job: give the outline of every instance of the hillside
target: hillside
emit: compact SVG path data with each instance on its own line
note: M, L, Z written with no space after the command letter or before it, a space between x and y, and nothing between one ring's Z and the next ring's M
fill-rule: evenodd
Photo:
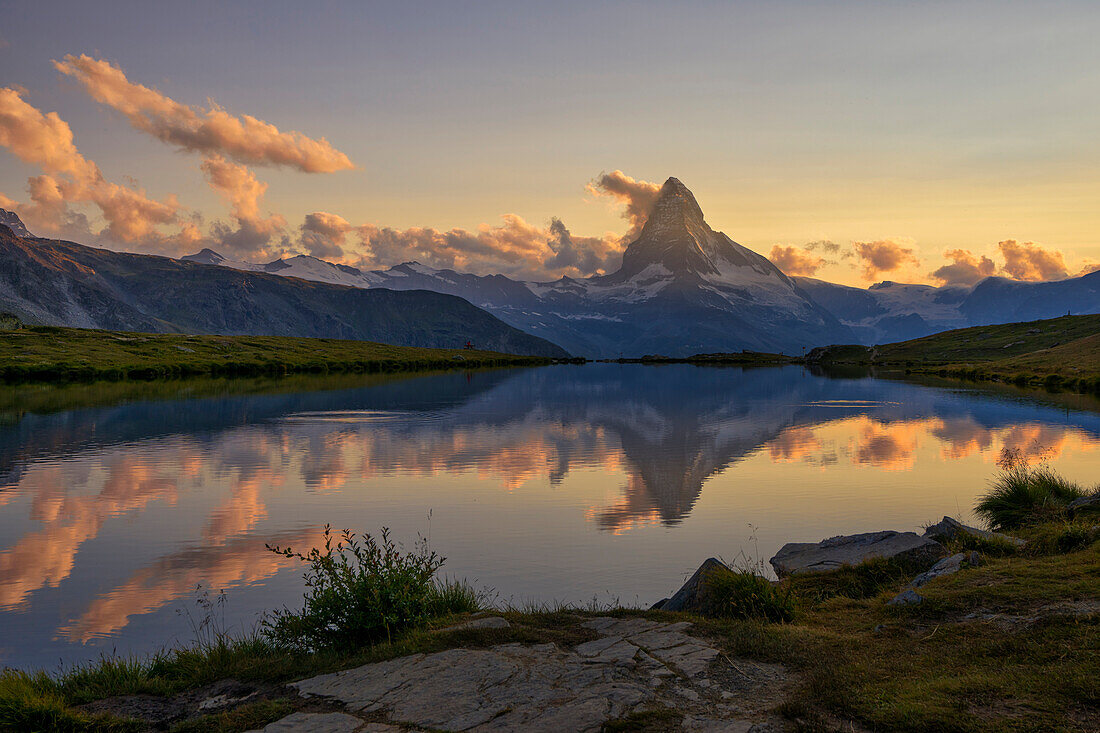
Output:
M886 367L904 367L907 371L985 380L1010 381L1020 384L1042 384L1095 391L1100 382L1100 315L1084 315L1008 324L957 329L917 339L872 347L853 345L837 345L814 349L807 356L808 362L824 364L862 364Z
M480 348L507 353L552 357L567 356L560 347L508 325L459 297L426 291L368 290L182 261L156 256L120 253L63 241L17 238L8 227L0 226L0 311L11 311L28 323L85 328L147 332L310 337L360 340L430 348L459 348L469 340Z
M141 379L205 375L250 375L272 373L383 372L462 367L466 368L547 363L547 359L473 350L415 348L352 340L251 336L210 336L150 334L40 326L0 332L0 379L7 381L122 378Z

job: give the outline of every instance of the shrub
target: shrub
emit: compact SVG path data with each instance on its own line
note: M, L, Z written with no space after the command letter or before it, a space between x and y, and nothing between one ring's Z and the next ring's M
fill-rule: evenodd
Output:
M1081 487L1059 475L1047 466L1032 467L1022 460L1018 452L1006 451L1002 453L1000 474L993 482L991 490L980 499L975 512L984 519L991 529L998 531L1010 530L1044 521L1058 520L1064 517L1066 504L1086 494Z
M790 589L780 590L768 580L749 569L716 570L709 574L703 586L700 598L700 610L703 615L720 618L755 619L782 622L790 621L794 614L794 605Z
M378 540L366 533L360 536L345 529L335 541L331 526L325 525L323 549L315 548L304 554L283 547L267 546L270 551L307 562L305 605L300 611L278 610L260 622L264 635L278 646L307 651L326 649L350 649L394 638L393 634L409 628L425 625L434 617L477 609L477 595L458 583L440 583L434 577L446 559L429 550L422 540L412 552L401 552L390 538L388 528L382 528Z

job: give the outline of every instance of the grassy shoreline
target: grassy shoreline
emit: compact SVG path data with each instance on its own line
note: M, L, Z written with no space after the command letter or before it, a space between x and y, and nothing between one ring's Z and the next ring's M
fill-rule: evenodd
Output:
M507 366L533 366L552 363L553 359L475 350L405 347L361 341L286 337L151 334L41 326L32 326L0 333L0 382L63 382L109 380L153 380L227 376L236 377L277 376L296 374L376 373Z
M907 375L929 375L974 382L996 382L1024 387L1036 387L1054 391L1074 391L1082 393L1100 393L1100 315L1085 315L1019 323L972 327L943 332L917 339L878 346L838 345L816 348L807 355L807 363L827 368L862 367L888 370Z

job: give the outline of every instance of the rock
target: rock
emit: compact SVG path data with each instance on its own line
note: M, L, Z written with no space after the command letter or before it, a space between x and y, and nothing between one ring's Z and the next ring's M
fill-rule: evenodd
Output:
M307 713L297 712L265 726L261 733L352 733L364 725L364 721L351 715L336 712L330 713ZM382 728L375 728L376 731L392 730L396 731L401 729L389 726ZM251 733L260 733L259 730Z
M1084 512L1093 511L1100 511L1100 492L1096 492L1074 500L1067 505L1067 510L1071 516Z
M881 531L847 536L838 536L815 543L789 543L783 546L770 562L779 577L797 573L822 572L833 570L848 565L856 565L874 558L895 558L932 563L943 551L942 544L911 532Z
M449 627L445 630L450 631L470 629L507 629L511 628L511 624L505 619L500 617L485 617L470 620L466 622Z
M661 605L660 610L671 611L683 611L698 610L701 602L701 592L705 587L707 576L712 572L732 572L729 567L714 557L707 559L672 597L668 599Z
M691 622L662 623L640 618L599 617L586 620L581 626L594 631L598 638L573 646L504 644L485 649L452 649L432 654L416 654L304 680L290 685L305 696L318 696L379 719L423 729L487 731L600 731L605 724L645 707L706 711L704 730L746 731L782 699L789 677L780 666L754 662L737 676L734 691L727 690L729 673L718 660L720 652L704 639L690 635ZM737 702L738 706L714 705L718 698Z
M938 562L929 570L915 577L910 583L910 587L914 588L919 587L936 578L955 573L965 567L974 567L981 564L981 557L976 551L962 552L943 559Z
M924 598L915 591L911 589L906 589L886 603L889 605L894 606L903 605L917 605L923 602Z
M951 541L962 535L969 535L973 537L987 539L997 539L1011 543L1019 547L1026 545L1026 540L965 525L946 515L941 521L928 527L925 531L923 537L941 542Z

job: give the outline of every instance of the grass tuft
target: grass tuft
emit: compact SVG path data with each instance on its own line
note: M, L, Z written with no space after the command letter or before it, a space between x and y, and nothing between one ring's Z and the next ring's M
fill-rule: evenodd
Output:
M976 511L993 531L1013 530L1032 524L1064 519L1066 513L1066 506L1072 501L1085 495L1085 491L1078 485L1059 475L1047 466L1031 467L1025 464L1010 465L1005 467L994 481L991 489L977 504Z
M758 619L777 622L789 622L794 618L795 606L790 586L782 589L748 568L727 570L716 569L709 574L701 589L700 612L705 616L716 618L747 619Z

